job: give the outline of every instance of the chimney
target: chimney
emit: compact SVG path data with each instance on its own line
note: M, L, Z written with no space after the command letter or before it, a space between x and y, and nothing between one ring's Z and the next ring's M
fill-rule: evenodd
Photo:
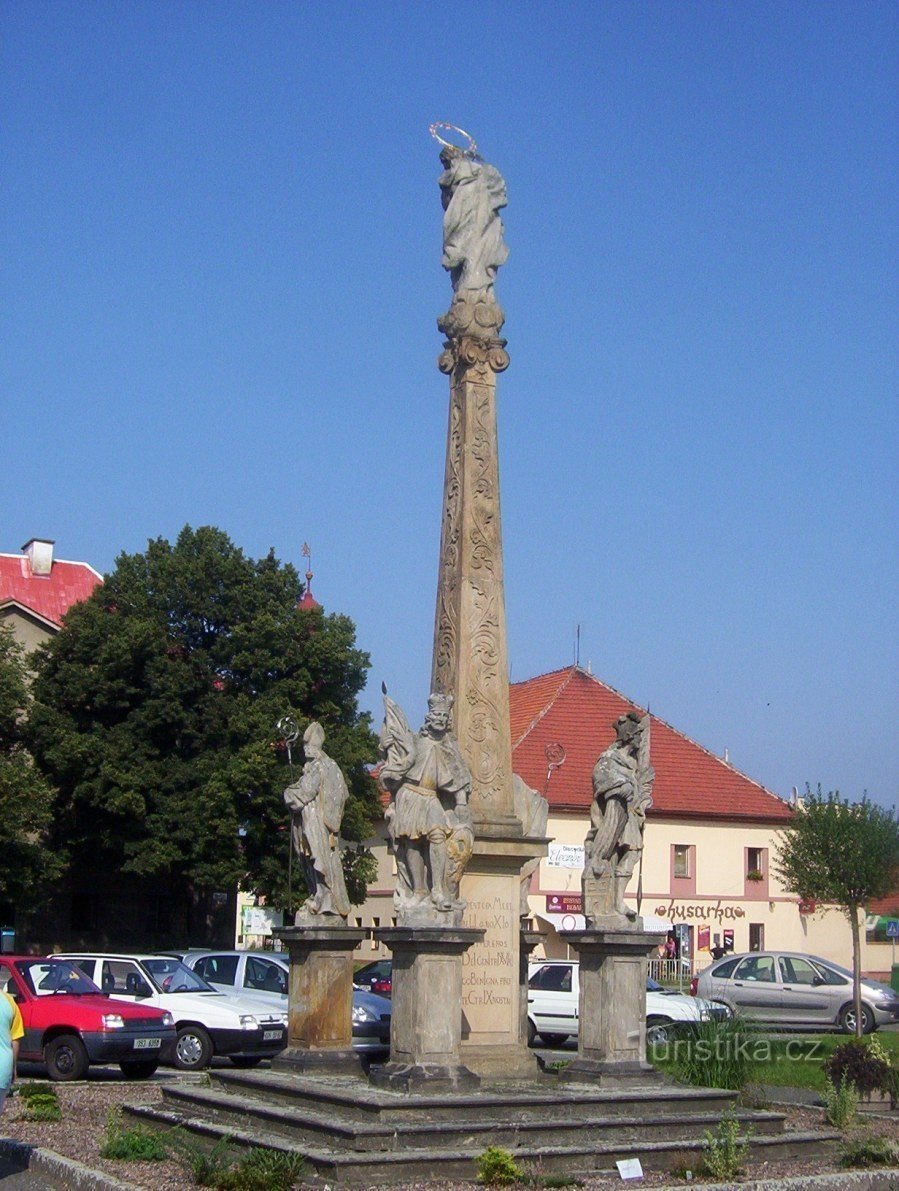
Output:
M23 553L28 557L32 576L50 576L52 569L54 540L32 538L22 547Z

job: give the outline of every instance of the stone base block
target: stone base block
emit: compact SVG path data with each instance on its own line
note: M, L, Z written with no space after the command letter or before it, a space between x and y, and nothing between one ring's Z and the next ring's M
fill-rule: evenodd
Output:
M480 1077L486 1079L505 1079L510 1078L535 1079L539 1070L539 1065L536 1055L527 1047L526 1043L509 1043L505 1042L495 1045L485 1044L473 1045L463 1044L461 1055L465 1063Z
M621 1090L649 1088L668 1082L650 1063L640 1062L611 1062L579 1057L569 1064L559 1075L560 1081L566 1083L600 1085L605 1088Z
M310 1049L295 1047L289 1047L271 1061L272 1070L285 1074L324 1075L364 1075L364 1067L360 1054L352 1049Z
M467 1092L477 1090L481 1082L475 1074L462 1064L449 1065L437 1064L406 1064L399 1062L390 1062L382 1066L372 1068L369 1077L371 1084L382 1089L422 1095L443 1095L447 1093Z

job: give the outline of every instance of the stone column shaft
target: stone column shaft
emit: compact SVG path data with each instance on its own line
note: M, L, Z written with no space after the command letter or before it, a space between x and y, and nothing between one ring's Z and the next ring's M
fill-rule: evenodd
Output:
M471 808L477 835L520 835L521 827L513 813L508 679L496 417L496 373L509 362L501 341L467 338L449 341L440 366L451 373L450 403L431 688L454 696L454 731L472 774Z

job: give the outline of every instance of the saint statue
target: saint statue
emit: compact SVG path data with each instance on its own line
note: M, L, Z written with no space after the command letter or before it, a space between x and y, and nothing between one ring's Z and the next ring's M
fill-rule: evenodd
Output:
M439 155L445 170L439 180L444 211L443 228L443 266L450 272L454 291L459 294L478 290L480 298L491 299L497 269L508 259L508 249L503 240L503 225L498 212L507 205L505 182L499 171L476 155L446 144Z
M306 730L303 739L306 761L299 779L284 791L284 801L293 813L299 812L299 822L293 826L293 845L301 861L309 896L296 913L295 923L306 925L320 921L327 916L346 919L350 906L345 883L339 843L339 834L344 808L348 795L346 782L337 763L323 751L324 731L318 722L312 721Z
M637 912L624 904L624 892L642 854L646 811L652 804L651 792L654 773L649 761L650 717L631 711L615 722L616 740L597 760L592 777L594 795L591 810L591 827L585 840L585 866L583 876L583 906L588 927L639 929Z
M379 785L392 796L385 817L397 864L397 880L394 900L398 926L460 926L465 903L459 899L459 883L472 851L473 837L468 800L472 778L451 728L452 696L435 693L430 696L424 724L417 736L413 734L401 709L384 693L385 716L380 735L381 767L378 774Z

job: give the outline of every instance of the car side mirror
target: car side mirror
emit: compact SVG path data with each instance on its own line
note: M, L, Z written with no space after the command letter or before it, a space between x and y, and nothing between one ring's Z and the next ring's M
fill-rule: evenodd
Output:
M825 980L820 976L814 976L811 984L815 987L819 987L825 984Z

